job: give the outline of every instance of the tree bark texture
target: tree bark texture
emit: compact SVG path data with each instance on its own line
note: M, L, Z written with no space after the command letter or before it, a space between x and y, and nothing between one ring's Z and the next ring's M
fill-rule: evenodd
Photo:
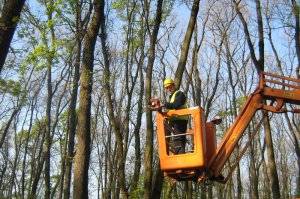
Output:
M76 54L74 66L74 75L72 85L71 99L70 100L68 120L69 120L68 125L68 131L69 129L68 136L66 160L65 172L64 191L64 198L66 199L70 198L70 193L72 169L73 162L74 156L74 151L76 128L77 124L76 107L78 93L78 89L80 76L80 66L82 45L82 41L83 35L82 36L83 29L82 31L83 25L81 19L81 7L77 6L81 4L77 4L76 19L76 27L77 25L76 34Z
M188 26L184 40L182 45L181 54L178 65L176 70L175 77L175 84L177 88L179 88L181 84L183 74L186 64L190 44L194 29L195 25L197 22L197 17L199 9L200 0L194 0L191 12L191 14Z
M299 6L296 0L291 0L293 7L293 11L295 18L295 37L294 35L295 42L296 56L297 54L298 65L296 71L296 75L299 80L300 78L300 27L299 10Z
M10 44L12 40L17 24L19 20L20 15L25 2L25 0L6 0L4 4L0 18L0 47L1 45L0 52L0 74L1 72L4 64L9 50Z
M270 125L269 120L267 117L266 120L264 122L265 133L265 137L268 155L268 167L270 174L270 176L269 176L272 193L273 198L280 198L280 190L278 176L276 166L274 150L271 132L271 128Z
M233 3L236 11L242 23L247 42L250 52L251 58L256 68L257 72L261 71L264 68L261 68L260 64L256 57L254 47L250 37L249 29L248 28L247 23L243 15L240 10L239 5L240 4L235 1L237 0L234 0Z
M91 98L93 79L93 71L94 51L98 33L99 32L101 17L101 6L103 6L104 2L103 0L94 0L94 12L89 26L87 32L84 42L83 48L82 67L81 80L80 85L81 87L79 95L79 104L78 127L78 143L76 149L75 161L74 170L74 189L73 198L76 199L88 198L88 175L90 156L91 128Z
M45 127L46 140L45 161L45 197L46 199L50 199L51 193L51 181L50 174L51 160L50 162L51 154L51 145L52 141L51 130L51 107L53 95L52 86L52 66L54 57L55 49L55 41L56 43L55 33L53 25L49 25L49 30L51 37L51 45L52 46L48 47L48 52L46 52L47 80L47 101L46 110ZM51 21L53 18L53 12L50 7L52 7L54 2L50 1L48 5L46 4L47 9L49 9L47 13L48 21ZM47 39L43 37L43 42L47 47Z
M51 65L49 65L47 69L47 88L48 86L47 93L48 91L47 102L46 114L45 125L46 142L45 159L45 171L44 169L45 175L45 198L49 199L50 197L51 192L50 175L50 161L51 137L51 110L52 92L51 73Z

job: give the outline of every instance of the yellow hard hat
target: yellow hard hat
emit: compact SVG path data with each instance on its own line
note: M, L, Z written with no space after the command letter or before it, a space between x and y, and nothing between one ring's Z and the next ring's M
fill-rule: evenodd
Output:
M165 88L175 83L174 82L171 78L166 78L164 81L164 88Z

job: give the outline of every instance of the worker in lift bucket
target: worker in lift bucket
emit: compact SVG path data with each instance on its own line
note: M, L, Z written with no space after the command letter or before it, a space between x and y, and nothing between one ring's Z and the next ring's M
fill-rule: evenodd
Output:
M175 86L174 81L170 78L166 78L164 81L164 87L170 95L169 102L162 103L160 107L164 107L167 111L174 110L183 109L187 108L186 102L186 98L185 94L181 91L176 89ZM186 133L188 121L188 116L175 116L171 118L168 118L168 123L172 130L173 135L176 135ZM184 136L174 136L173 139L173 145L175 152L175 154L181 154L185 153L185 149L186 137Z

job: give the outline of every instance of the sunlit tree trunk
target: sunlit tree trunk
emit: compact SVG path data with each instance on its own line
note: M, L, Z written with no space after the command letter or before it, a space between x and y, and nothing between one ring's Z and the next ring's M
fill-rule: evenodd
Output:
M263 192L260 194L260 198L262 194L264 198L271 198L270 183L268 171L267 165L265 159L263 154L262 158L261 162L262 168L263 180L262 178L263 189L262 187ZM265 143L265 139L263 139L264 141L263 145L261 147L261 142L259 142L259 147L261 150L261 154L262 154L266 153L265 152L266 145Z
M294 35L296 52L298 63L298 65L296 71L296 75L299 80L300 78L300 22L299 15L300 11L299 9L299 5L296 0L291 0L293 7L293 11L295 18L295 25L294 23L295 31L295 37ZM296 197L300 197L300 148L299 143L297 139L295 139L295 132L293 131L291 131L293 134L295 150L297 158L298 172L296 193ZM287 119L287 116L286 117Z
M269 119L267 119L264 121L265 133L265 137L268 155L268 167L270 174L270 183L271 185L273 198L280 198L280 190L279 183L276 166L274 150L272 138L271 133L271 129Z
M81 81L80 85L81 87L79 97L79 104L78 127L78 143L76 149L75 161L74 170L74 189L73 198L75 199L88 198L88 189L89 181L88 174L90 157L91 125L91 97L93 81L93 73L94 51L98 33L99 31L101 20L101 7L104 6L104 1L100 0L94 0L94 11L92 19L88 28L83 47L82 68Z
M51 188L50 169L51 143L51 111L53 93L52 88L52 65L56 48L55 45L56 39L54 31L54 26L50 24L49 30L50 28L51 40L51 47L47 49L50 51L46 53L47 78L47 99L46 112L45 123L46 129L45 127L46 139L45 161L45 172L44 170L45 176L45 197L46 199L50 199L51 193ZM45 3L45 7L47 8L47 13L48 21L54 20L53 19L53 7L54 2L50 1L49 3ZM47 47L47 42L45 37L44 39L43 37L43 42ZM42 37L46 36L42 34L44 36Z
M190 17L188 26L184 40L182 45L181 54L178 65L176 70L175 77L174 82L175 80L175 85L179 88L181 84L183 73L185 69L186 65L187 58L188 56L189 48L195 26L197 21L197 17L199 9L200 0L194 0L193 3L193 4Z
M28 195L28 198L32 198L36 197L38 186L39 181L40 181L45 161L45 158L43 154L44 151L43 148L45 140L45 126L44 122L42 122L39 127L39 130L37 138L40 139L40 142L36 142L35 147L35 151L33 156L36 158L31 160L31 168L32 168L30 176L30 182L29 186L30 192Z
M296 197L300 197L300 148L299 143L297 139L297 134L296 132L300 130L298 129L297 128L297 124L293 126L295 126L296 130L292 127L292 123L288 115L288 113L284 113L284 117L285 117L288 124L289 132L291 133L291 137L293 141L295 152L297 158L298 170L297 183L296 193ZM296 1L292 0L292 3L294 7L293 11L296 18L295 21L295 44L296 52L298 60L297 77L300 78L299 68L300 58L300 52L299 47L300 49L300 43L299 39L300 35L299 30L299 9L298 5ZM275 46L273 39L273 31L271 25L270 17L268 16L269 12L266 12L267 17L268 33L268 38L270 42L272 49L273 52L275 56L277 64L277 69L279 70L280 74L280 75L284 75L284 72L283 72L281 60Z
M65 199L69 199L70 198L70 194L72 174L72 168L74 156L74 151L76 128L77 124L76 117L77 119L76 112L76 106L78 93L78 89L80 76L80 65L82 48L83 30L83 23L81 19L81 11L82 1L80 1L76 6L76 53L74 67L74 73L73 77L72 86L71 96L69 108L68 125L69 125L68 130L67 146L67 150L65 166L65 170L64 191L64 197Z

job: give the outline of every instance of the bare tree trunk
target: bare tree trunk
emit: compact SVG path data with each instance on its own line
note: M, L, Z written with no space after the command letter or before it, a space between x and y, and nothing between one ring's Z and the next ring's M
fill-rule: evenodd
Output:
M238 3L234 0L233 3L243 25L245 34L247 39L248 46L250 50L251 58L253 62L254 63L258 73L264 70L264 47L263 28L263 24L261 12L260 2L259 0L255 0L256 6L257 15L258 27L259 40L258 44L259 50L259 60L256 58L255 53L254 47L250 38L250 35L247 24L239 8ZM270 171L270 181L272 189L273 197L274 198L280 198L280 192L279 185L278 176L276 168L276 164L274 155L274 151L271 134L269 119L266 119L264 123L265 131L266 145L267 143L268 159L269 163L268 167Z
M5 181L5 174L7 170L8 166L8 161L4 160L2 165L0 175L0 194L3 195L4 195L4 189L5 183L2 182ZM8 156L9 151L8 147L9 149L7 142L2 146L4 147L0 149L2 149L2 154L6 154L4 155Z
M297 157L298 175L296 179L297 188L296 186L295 196L293 197L300 198L300 147L299 142L296 135L295 131L298 131L299 133L299 123L294 123L294 128L295 126L296 130L294 130L291 124L291 122L289 118L287 113L284 114L286 115L284 115L288 123L288 126L291 133L291 137L294 145L296 157Z
M2 136L0 142L0 148L2 148L4 143L5 143L5 140L7 136L7 134L10 128L10 126L13 120L20 110L20 107L16 107L14 111L12 113L12 115L11 115L9 120L8 120L4 130L2 134Z
M212 192L209 193L208 189L211 189L212 191L212 186L208 186L210 187L203 185L201 187L201 191L200 198L202 199L206 199L208 196L208 198L212 198L212 195L209 194ZM207 192L208 190L208 194Z
M258 68L260 69L256 72L264 71L264 42L263 25L263 21L261 11L260 0L255 0L257 15L258 30L259 42L258 40L259 53L259 57L257 69Z
M227 33L225 33L224 40L225 40L226 52L226 62L228 71L228 75L229 83L231 89L231 93L232 109L233 109L232 112L235 119L237 115L237 107L236 92L235 87L236 89L237 82L234 82L232 72L231 60L232 60L231 52L230 41L228 40ZM238 163L237 170L237 198L241 199L242 197L242 190L241 173L239 164ZM237 154L239 154L239 146L237 146Z
M296 197L300 197L300 148L296 133L300 129L297 129L297 124L293 125L296 127L296 132L293 128L289 117L287 113L283 113L288 123L288 126L291 133L291 135L295 149L298 165L298 175L297 180ZM295 7L294 10L296 18L295 33L295 44L298 61L298 68L297 77L300 78L299 67L300 61L300 52L299 47L300 49L300 43L299 39L300 35L299 30L299 8L297 4L294 0L292 0L293 6ZM274 54L276 59L277 64L277 68L279 69L281 75L284 75L280 58L279 57L278 53L275 47L272 36L272 29L270 24L270 20L267 20L267 24L269 29L268 34L269 40ZM266 18L269 19L269 17Z
M17 195L13 195L13 189L15 185L16 177L17 165L20 153L20 148L22 141L21 143L22 136L23 138L24 131L21 132L21 136L17 136L17 134L16 129L14 124L14 142L15 152L16 150L14 157L15 155L13 162L12 160L12 165L11 174L8 186L9 186L8 190L9 190L10 195L8 196L13 198L16 197L17 199ZM18 137L20 140L19 144L18 142Z
M198 41L198 35L197 37L198 32L197 23L194 28L194 44L192 52L192 67L191 72L192 74L188 77L190 78L187 85L186 86L185 93L187 93L189 89L189 87L192 81L193 76L195 80L195 84L196 85L192 86L192 93L194 104L201 106L201 83L199 71L197 66L198 62Z
M48 49L49 53L48 51L46 55L47 77L47 102L46 109L45 126L46 140L45 161L45 166L44 170L45 176L45 199L50 199L51 193L50 170L51 164L50 166L51 146L52 139L51 136L51 110L53 93L52 92L52 65L54 57L55 51L55 44L56 40L54 30L53 23L49 28L51 36L51 45ZM53 11L52 9L54 2L50 1L50 3L45 3L45 6L47 10L47 13L48 21L52 20ZM47 42L46 38L42 38L44 44L47 46Z
M233 3L236 11L243 25L244 31L246 38L247 42L250 52L251 58L256 68L257 72L263 70L263 66L261 66L259 61L257 59L255 54L255 50L252 42L250 36L249 30L246 22L243 15L240 11L240 10L239 6L240 0L238 4L236 1L237 0L233 0ZM263 41L262 39L261 43ZM263 59L262 57L261 59Z
M145 168L144 187L144 198L146 199L150 199L151 197L152 187L151 182L152 184L152 179L153 145L153 130L152 113L150 110L146 110L146 123L147 127L146 134L145 159L144 168ZM158 0L157 5L156 15L155 22L152 34L150 34L150 45L148 61L146 72L146 93L145 95L146 99L146 103L150 100L151 96L152 85L151 80L152 82L152 74L153 66L155 58L155 46L160 25L161 21L162 13L162 8L163 0ZM149 9L149 7L147 4L147 9Z
M155 170L154 181L153 188L151 196L151 199L155 199L160 198L163 184L163 178L164 180L163 173L160 168L160 164L158 164L160 163L156 164Z
M91 125L91 97L93 81L93 71L94 51L98 33L99 31L101 20L101 7L104 6L104 0L94 0L94 11L92 19L88 28L84 43L82 62L81 87L79 97L79 101L78 130L78 142L76 150L74 172L74 189L73 198L75 199L88 198L88 174L90 157Z
M256 172L257 170L255 164L255 147L254 143L255 142L251 143L249 147L250 148L249 152L250 150L250 176L249 174L250 178L250 195L252 199L259 199L258 185L258 177ZM249 136L249 140L251 135L250 130L248 134Z
M140 81L140 90L138 107L137 118L137 122L134 130L135 146L135 161L133 177L132 191L134 191L136 190L138 186L139 176L140 176L141 162L140 134L141 121L143 112L143 107L144 87L144 79L142 69L142 64L144 60L144 56L142 55L139 65ZM143 50L142 49L142 54L143 54Z
M186 184L186 199L192 199L193 197L193 190L192 181L187 181Z
M46 141L45 160L45 198L48 199L50 198L51 189L50 180L50 159L51 139L51 132L50 128L51 124L51 109L52 95L52 91L51 72L51 65L49 64L47 68L47 92L48 90L47 102L46 115L45 124L46 128L45 129L46 137Z
M171 195L173 187L173 185L167 181L164 182L168 184L166 184L165 194L165 198L167 199L171 199L172 198Z
M121 197L125 199L128 198L128 193L126 185L125 166L125 159L126 155L124 151L123 140L123 136L121 132L120 125L120 121L118 121L118 119L115 115L113 106L110 82L111 82L110 61L109 62L110 57L106 41L107 36L105 20L104 7L104 2L101 6L100 15L101 13L101 35L100 33L101 44L104 61L104 89L106 100L106 105L108 110L109 118L112 124L112 127L114 131L116 139L117 144L118 170L118 178L117 183L119 184Z
M260 194L260 196L263 195L263 198L271 198L270 185L269 174L268 174L266 162L263 154L265 154L265 147L266 149L265 138L264 141L263 145L261 145L261 142L257 142L259 143L259 147L257 148L261 149L260 155L261 154L262 154L262 158L260 162L261 162L260 164L262 165L263 183L262 182L263 186L262 188L263 190L262 194Z
M28 134L26 138L25 143L24 155L23 159L22 166L23 171L25 171L27 155L28 149L28 145L30 136L29 136L31 131L33 119L34 108L36 105L37 100L35 96L33 100L32 98L32 101L30 105L31 106L30 111L31 112L29 125L28 130ZM21 182L22 186L22 192L21 190L22 195L22 199L25 198L25 172L22 172Z
M265 138L267 147L268 157L268 166L270 174L270 183L272 191L272 194L273 198L280 198L280 190L279 183L276 166L274 151L273 143L271 134L271 130L270 125L268 117L264 122L265 134Z
M80 76L79 68L80 69L81 54L82 42L83 34L82 36L82 31L83 25L81 19L81 8L82 2L77 4L76 19L76 27L77 25L76 32L76 54L74 66L74 74L73 78L71 96L69 108L68 123L69 127L68 128L68 137L66 140L68 141L67 148L66 161L65 172L64 193L64 197L65 199L69 199L70 197L71 180L72 168L74 156L74 151L76 128L77 124L76 119L76 106L78 93L78 89Z
M31 188L29 195L28 193L28 198L32 198L36 197L36 193L37 191L38 185L41 175L44 166L45 158L43 155L43 147L45 140L44 124L42 124L43 126L39 128L43 128L44 129L39 129L39 132L38 139L41 135L42 136L41 141L40 143L36 143L35 150L38 150L38 154L36 158L34 159L33 157L31 164L32 172L31 174L32 182L29 186L30 190ZM38 145L39 144L41 145ZM40 149L37 149L38 148Z
M298 65L296 69L296 75L299 80L300 78L300 28L299 11L299 6L296 1L297 0L291 0L293 7L293 9L292 9L295 16L295 37L294 35L295 43L296 52L298 63Z
M0 74L1 72L6 58L9 50L10 44L12 40L17 24L19 20L20 15L25 2L25 0L5 0L3 8L0 12L0 47L1 45L0 52Z
M194 0L191 12L191 14L188 26L185 37L183 43L181 51L181 55L179 61L176 71L175 76L175 85L179 88L181 84L183 73L186 65L187 55L188 57L189 48L195 25L197 21L197 17L199 9L200 0Z

